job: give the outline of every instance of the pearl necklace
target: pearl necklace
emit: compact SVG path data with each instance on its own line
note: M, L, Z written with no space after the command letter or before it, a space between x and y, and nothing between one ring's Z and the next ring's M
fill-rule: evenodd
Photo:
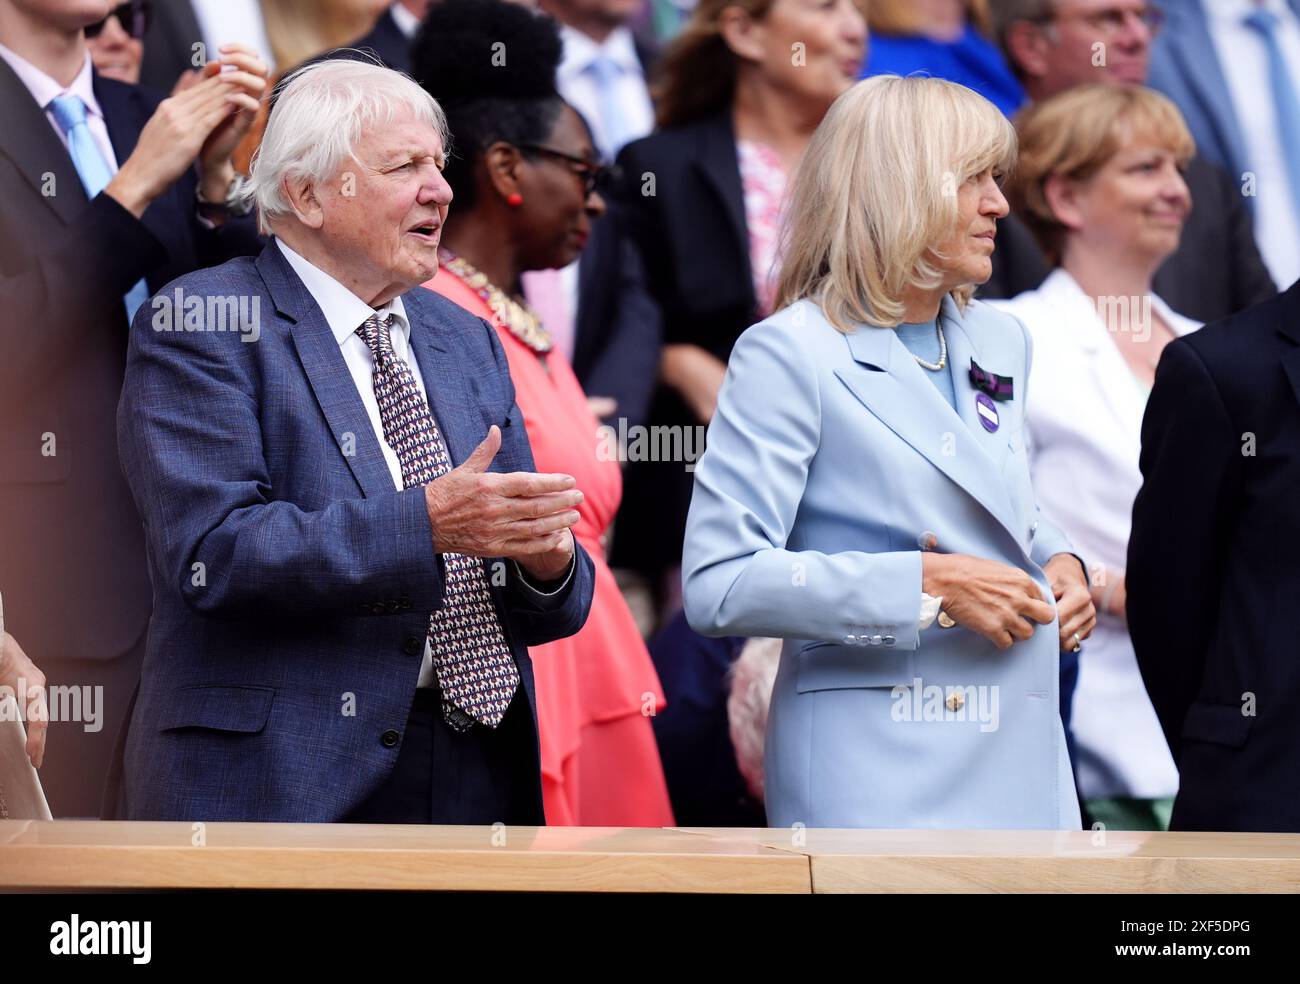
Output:
M913 354L914 358L919 365L924 368L931 371L942 371L946 366L946 359L947 355L946 340L942 328L941 317L936 316L936 329L940 345L940 356L937 363L931 363L924 360L919 356Z
M486 276L462 258L446 247L439 247L439 259L442 266L461 280L487 304L497 321L528 347L539 353L547 353L554 347L551 337L542 325L536 312L523 301L515 299L490 282Z

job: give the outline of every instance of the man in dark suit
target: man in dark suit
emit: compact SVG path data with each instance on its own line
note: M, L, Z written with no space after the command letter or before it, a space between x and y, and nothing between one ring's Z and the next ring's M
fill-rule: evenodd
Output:
M1024 0L992 6L994 34L1031 100L1039 100L1084 83L1143 84L1147 75L1154 22L1150 4L1137 0L1117 4L1111 0ZM1248 207L1229 176L1200 156L1191 161L1184 175L1194 205L1183 229L1179 246L1154 275L1153 290L1179 313L1204 322L1222 318L1272 295L1277 291L1259 252ZM999 222L992 276L978 292L981 297L1006 298L1038 287L1050 271L1027 228L1013 214ZM1106 45L1103 64L1097 64L1095 44L1100 40Z
M145 90L95 76L85 49L83 27L106 16L112 3L0 0L0 291L0 587L6 597L9 625L53 685L76 688L93 705L80 707L81 721L52 721L42 779L55 815L97 816L114 734L138 678L149 611L149 586L138 520L120 470L112 421L121 385L127 338L127 310L154 287L189 269L249 247L252 227L223 222L222 205L231 176L229 153L251 121L266 69L246 52L230 53L233 70L162 104ZM196 191L211 203L207 222L197 216Z
M1162 355L1143 423L1140 465L1145 483L1135 502L1127 565L1128 620L1139 666L1181 776L1170 829L1300 832L1300 727L1295 710L1300 698L1300 660L1296 659L1295 602L1300 595L1300 386L1300 284L1285 293L1169 344Z
M387 67L409 74L411 67L410 46L419 26L434 0L396 0L380 15L371 31L349 47L373 51Z
M141 686L124 744L118 815L135 819L544 824L530 647L579 631L593 600L593 566L570 532L581 496L569 475L537 475L504 354L494 328L419 286L437 271L437 247L451 192L443 177L445 122L433 99L406 76L367 62L324 59L293 74L280 88L250 181L262 225L276 236L261 255L190 275L168 286L136 318L118 419L122 460L145 525L153 574L154 612ZM378 107L392 114L331 155L317 152L330 134L344 133ZM175 320L192 307L208 313L194 329Z

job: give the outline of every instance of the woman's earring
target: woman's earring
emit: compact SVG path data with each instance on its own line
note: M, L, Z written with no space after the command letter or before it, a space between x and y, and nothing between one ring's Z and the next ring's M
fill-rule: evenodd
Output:
M509 207L516 208L523 204L523 196L517 192L513 192L506 196L505 201Z

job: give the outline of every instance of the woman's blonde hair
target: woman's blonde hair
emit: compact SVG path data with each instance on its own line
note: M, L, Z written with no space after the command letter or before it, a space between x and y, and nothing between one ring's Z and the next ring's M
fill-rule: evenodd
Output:
M1075 87L1028 107L1016 117L1020 148L1016 177L1008 186L1008 197L1018 215L1030 229L1052 265L1060 262L1068 230L1057 218L1046 198L1047 180L1057 175L1076 181L1088 181L1124 146L1143 139L1170 150L1182 165L1195 155L1195 143L1180 112L1166 96L1142 87L1095 83Z
M783 307L803 298L815 299L832 325L847 333L856 322L892 327L903 321L903 296L910 286L933 290L942 284L942 271L935 261L934 249L953 232L957 216L957 191L965 181L991 168L1008 173L1016 160L1015 129L992 104L965 86L929 77L877 76L857 83L834 103L814 135L794 177L783 223L781 266L775 306ZM963 308L975 290L972 284L953 291L954 300Z

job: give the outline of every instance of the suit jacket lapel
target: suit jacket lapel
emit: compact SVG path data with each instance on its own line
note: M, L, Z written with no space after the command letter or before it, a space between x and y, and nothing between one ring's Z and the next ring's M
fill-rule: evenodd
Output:
M453 466L463 463L488 433L477 403L472 399L463 374L463 369L439 335L439 328L419 292L410 292L402 297L410 322L410 345L422 377L431 410L446 443Z
M7 63L0 59L0 132L11 135L0 152L7 154L36 194L41 197L65 225L72 223L87 204L87 197L67 150L55 133L43 110ZM46 174L54 176L53 194L48 193Z
M1277 298L1280 316L1279 333L1298 346L1283 356L1283 368L1298 401L1300 401L1300 281L1298 281Z
M983 506L1017 541L1019 537L1002 475L1002 461L1006 453L1006 437L998 432L989 435L978 421L974 406L974 392L966 372L974 350L954 305L945 298L943 312L949 362L952 367L957 413L946 401L892 330L863 326L845 337L855 361L862 365L834 372L865 407L901 438ZM1004 367L984 366L993 372Z
M1239 176L1245 168L1245 145L1216 48L1210 35L1205 13L1200 4L1189 4L1182 14L1186 22L1178 25L1182 30L1167 30L1165 39L1172 57L1181 63L1183 77L1202 103L1226 145L1230 156L1229 171Z
M141 131L147 120L140 105L139 90L110 80L105 80L96 73L93 77L93 87L103 113L113 150L119 167L126 161L134 150Z
M744 275L752 293L752 272L749 265L749 251L743 189L740 176L735 137L729 115L725 113L700 130L699 155L695 163L705 182L717 196L728 222L733 239L743 263Z
M394 483L371 423L340 349L320 308L284 258L273 240L264 248L256 263L278 312L291 320L291 335L307 377L332 433L364 494L368 497L394 493Z

